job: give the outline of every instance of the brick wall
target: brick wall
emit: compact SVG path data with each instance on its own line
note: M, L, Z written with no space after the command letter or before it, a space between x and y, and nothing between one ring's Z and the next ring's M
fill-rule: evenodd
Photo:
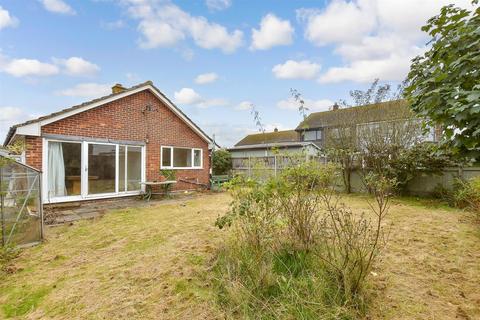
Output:
M200 137L184 122L178 117L149 91L146 90L104 105L55 122L42 127L42 134L55 134L117 140L148 141L146 145L146 175L148 181L158 180L160 175L160 146L192 147L203 149L203 169L187 170L176 170L177 179L189 179L207 184L209 180L209 161L208 144ZM27 164L42 169L42 140L38 137L26 137L26 154ZM193 184L177 183L176 190L195 188ZM144 112L146 105L150 106L151 111Z

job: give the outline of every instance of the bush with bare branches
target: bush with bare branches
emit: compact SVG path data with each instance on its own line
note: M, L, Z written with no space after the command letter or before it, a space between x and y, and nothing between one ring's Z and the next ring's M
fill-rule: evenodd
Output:
M358 214L343 204L338 190L339 168L333 165L323 165L313 162L302 162L288 168L276 177L271 177L264 181L256 181L245 178L236 178L228 185L233 198L230 212L216 221L219 227L232 226L231 239L219 253L217 263L219 296L228 310L242 310L243 316L300 317L336 317L340 315L347 317L360 314L364 308L365 286L372 267L385 240L384 224L389 207L388 199L394 182L386 178L372 175L368 180L374 196L371 206L372 214Z

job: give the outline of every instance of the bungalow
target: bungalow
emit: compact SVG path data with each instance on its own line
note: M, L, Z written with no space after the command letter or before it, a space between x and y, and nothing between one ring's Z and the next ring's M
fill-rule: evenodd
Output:
M176 190L194 189L199 184L208 184L210 168L209 149L212 139L206 134L158 89L148 81L126 89L120 83L112 87L112 94L35 119L11 127L4 142L4 147L19 141L24 144L24 157L26 164L42 171L42 196L44 203L52 203L139 195L144 189L142 182L161 180L161 170L175 170L177 181Z

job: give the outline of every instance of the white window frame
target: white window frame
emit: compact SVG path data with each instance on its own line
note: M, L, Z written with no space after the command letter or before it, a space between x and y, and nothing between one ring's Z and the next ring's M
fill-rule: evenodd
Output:
M161 146L160 159L160 168L162 169L183 170L198 170L203 169L203 149L201 148L179 147L175 146ZM188 167L177 167L173 166L174 160L173 162L174 156L174 149L187 149L191 150L191 162L192 166ZM165 149L170 149L170 166L164 166L163 163L163 150ZM200 151L200 166L195 166L194 163L194 159L195 151Z
M57 139L43 138L42 142L42 166L43 170L42 177L42 194L44 203L55 203L75 201L89 200L107 198L128 196L140 194L145 191L145 187L142 183L140 190L128 191L119 191L119 153L120 145L126 146L125 152L127 152L129 146L141 148L141 182L146 182L146 147L143 145L127 145L120 143L109 143L94 141L82 141L62 139ZM48 142L77 143L81 144L81 194L79 195L58 197L49 197L48 190ZM88 194L88 144L107 145L114 145L116 149L116 161L115 188L115 192L96 194Z

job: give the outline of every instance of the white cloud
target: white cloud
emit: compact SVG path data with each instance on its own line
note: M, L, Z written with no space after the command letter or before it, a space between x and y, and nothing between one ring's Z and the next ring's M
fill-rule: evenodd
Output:
M0 54L0 72L4 72L16 77L43 77L56 75L62 72L71 76L75 76L92 75L101 69L96 65L80 57L71 57L67 59L62 59L52 58L53 63L47 62L43 62L36 59L23 58L15 59L11 59Z
M39 61L35 59L13 59L9 60L4 57L0 56L0 71L7 73L15 77L34 76L50 76L55 75L59 73L59 69L56 65Z
M293 41L294 28L293 28L288 20L282 20L270 13L263 17L260 23L260 29L252 29L252 42L250 48L252 50L264 50L269 49L275 46L288 45L292 43Z
M142 35L140 42L140 46L146 49L160 47L171 47L188 37L192 39L196 45L205 49L219 49L226 53L232 53L243 44L243 32L239 30L235 30L230 32L223 26L219 24L210 22L204 16L193 16L179 8L179 7L169 2L150 0L124 0L123 3L127 4L130 15L134 18L139 20L138 30Z
M190 105L194 105L202 102L203 100L201 96L191 88L183 88L179 91L174 93L174 98L176 103L181 104Z
M27 113L22 109L17 107L7 106L3 106L5 107L0 107L0 137L4 138L6 135L10 127L16 124L21 123L33 117Z
M219 11L224 10L231 6L232 2L231 0L206 0L205 2L210 11Z
M14 27L18 25L18 19L14 17L11 15L10 14L8 10L4 9L0 6L0 30L4 28L10 27Z
M73 15L77 13L67 4L67 3L62 0L39 0L43 5L46 10L55 13L70 15Z
M235 108L236 110L240 110L242 111L247 110L251 110L252 108L253 103L250 101L243 101L236 105Z
M224 99L220 98L205 99L199 94L191 88L182 88L181 90L174 92L174 98L175 102L179 104L190 105L195 106L201 108L205 108L219 106L224 106L228 105L228 101Z
M315 77L319 71L321 67L320 65L306 60L301 61L287 60L284 64L280 64L273 66L272 71L276 78L283 79L311 79Z
M333 66L320 76L319 81L323 83L339 82L344 81L370 82L375 78L390 81L398 81L403 80L408 71L411 59L426 49L427 35L420 30L429 18L439 13L441 7L452 2L451 0L405 0L401 1L391 0L333 0L323 10L307 9L296 10L298 19L305 24L305 38L317 46L334 45L334 52L342 58L343 64L338 66ZM470 6L469 0L458 0L455 4L464 7Z
M369 4L369 1L349 2L334 0L328 5L324 11L310 10L301 9L297 11L297 15L301 20L306 21L305 37L311 42L319 46L334 42L342 42L353 41L373 30L375 23L375 17Z
M328 99L313 100L309 99L304 99L305 105L305 107L309 109L309 111L325 111L329 109L334 103L334 102ZM299 105L299 103L292 98L287 99L281 100L277 102L277 107L281 109L288 110L294 110L298 111Z
M214 82L218 79L218 75L215 73L204 73L206 74L201 74L196 77L195 79L195 83L200 84L206 84Z
M65 96L78 97L95 98L107 95L111 93L111 84L87 83L80 83L71 88L69 88L55 92L59 95Z
M100 70L99 66L84 59L80 57L71 57L67 59L57 59L56 63L57 62L65 68L65 72L69 75L76 76L86 76L94 74Z

